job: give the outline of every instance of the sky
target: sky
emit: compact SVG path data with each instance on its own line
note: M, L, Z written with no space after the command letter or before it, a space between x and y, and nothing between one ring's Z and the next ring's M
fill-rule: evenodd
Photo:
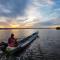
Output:
M30 25L28 26L35 24L39 24L44 26L47 25L59 25L60 23L60 0L0 0L0 26L3 25L16 25L14 26L27 25L25 26Z

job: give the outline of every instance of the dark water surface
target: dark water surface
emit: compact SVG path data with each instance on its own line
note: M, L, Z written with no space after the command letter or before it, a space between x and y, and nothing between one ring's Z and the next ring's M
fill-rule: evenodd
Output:
M8 38L9 38L11 33L14 33L16 38L23 38L28 36L35 32L35 31L39 31L39 38L36 39L31 45L30 48L28 49L29 50L29 49L32 50L33 52L35 52L35 55L34 55L36 59L36 56L39 56L39 52L40 52L40 54L42 54L43 55L45 60L60 60L60 30L54 30L54 29L19 29L18 30L16 29L16 30L13 29L13 30L0 30L0 42L3 41L7 42ZM37 60L39 60L40 59L40 57L37 58ZM27 51L24 55L26 56ZM20 39L19 39L20 40ZM39 49L40 49L40 50ZM39 50L39 51L38 50Z

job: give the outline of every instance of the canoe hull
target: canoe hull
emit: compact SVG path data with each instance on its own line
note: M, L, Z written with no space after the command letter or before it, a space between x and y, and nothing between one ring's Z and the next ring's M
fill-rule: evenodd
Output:
M9 52L10 55L14 55L21 54L24 50L25 52L26 48L28 48L35 39L36 41L36 39L38 36L38 32L36 32L31 35L25 38L18 42L19 44L17 47ZM2 49L3 53L5 50L6 52L7 42L5 47L3 51Z

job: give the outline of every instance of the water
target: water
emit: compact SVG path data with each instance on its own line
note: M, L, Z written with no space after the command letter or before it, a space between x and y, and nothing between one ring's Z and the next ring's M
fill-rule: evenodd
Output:
M0 30L0 43L2 41L6 41L7 43L9 36L10 38L11 33L14 33L16 39L17 38L23 38L28 36L32 34L32 33L36 31L37 30L33 30L29 29L31 30L23 29L13 29L9 30L10 29L6 30Z
M14 33L16 38L23 38L28 36L35 32L35 31L39 31L39 38L34 41L29 48L29 49L26 50L33 50L31 51L35 52L35 55L34 56L38 55L40 51L40 55L41 53L44 57L44 58L49 60L49 59L53 60L54 59L58 59L56 60L60 59L59 56L60 58L60 30L48 29L17 29L19 30L15 29L17 30L11 29L13 30L0 30L0 43L2 41L6 41L7 43L8 38L9 38L11 33ZM40 50L38 52L38 50L40 46ZM38 60L41 58L37 59L39 58L36 59ZM19 39L19 40L20 40L21 39ZM38 53L36 53L36 52L37 52ZM26 53L25 52L25 54L26 54ZM35 58L36 58L36 57L35 56Z

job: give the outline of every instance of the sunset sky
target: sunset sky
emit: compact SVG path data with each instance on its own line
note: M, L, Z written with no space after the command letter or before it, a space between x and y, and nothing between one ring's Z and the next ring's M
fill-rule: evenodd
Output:
M0 0L0 27L16 27L27 26L31 26L37 24L39 24L36 26L40 25L38 26L47 26L56 25L60 25L60 0Z

